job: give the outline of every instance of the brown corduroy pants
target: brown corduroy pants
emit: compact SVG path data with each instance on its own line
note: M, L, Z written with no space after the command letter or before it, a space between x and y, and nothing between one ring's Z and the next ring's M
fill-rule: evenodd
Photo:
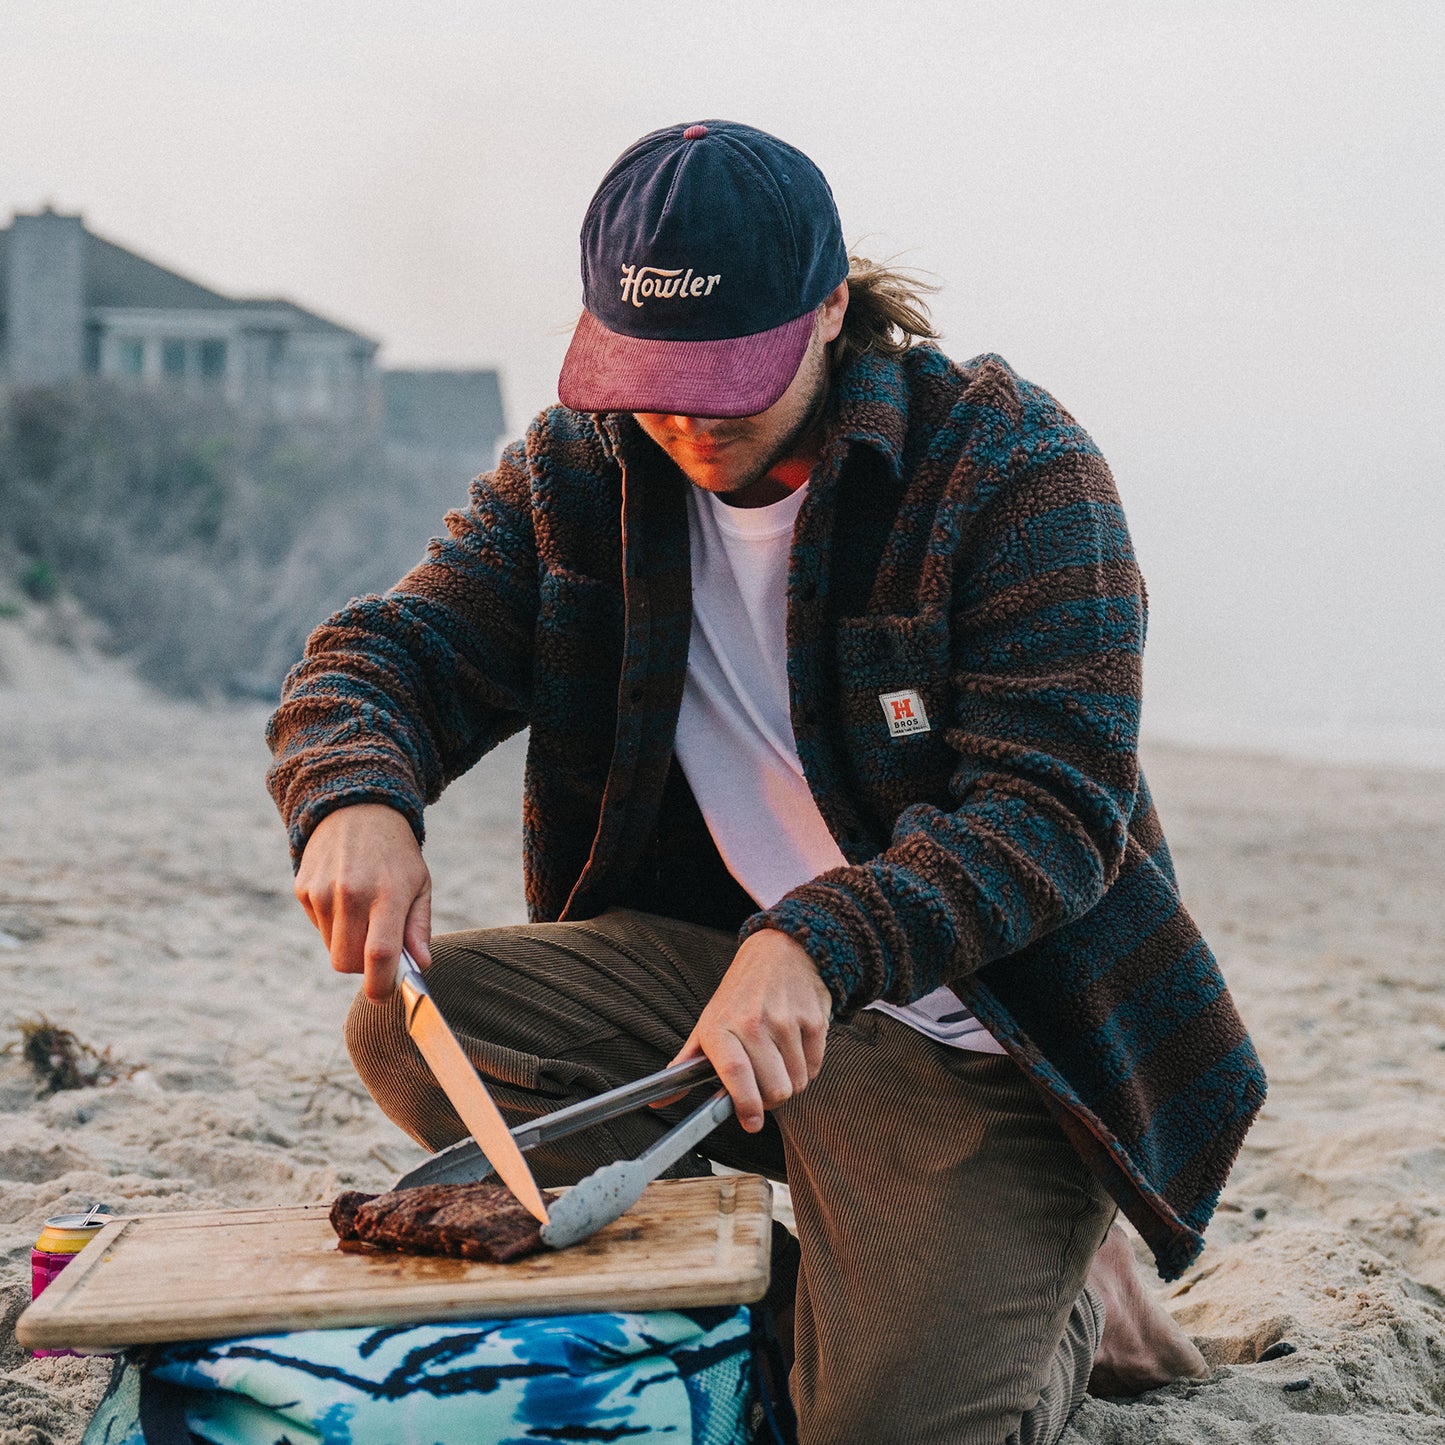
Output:
M800 1247L791 1387L803 1445L1053 1445L1084 1392L1103 1322L1102 1304L1084 1280L1115 1209L1049 1116L1033 1085L1005 1058L944 1048L887 1016L866 1012L830 1031L822 1072L805 1091L774 1111L761 1135L749 1136L730 1120L703 1147L718 1162L786 1179L791 1189ZM731 959L737 943L729 933L619 909L589 922L494 929L436 937L428 983L441 1010L508 1117L518 1123L655 1070L677 1053ZM347 1023L347 1043L361 1078L387 1115L429 1150L452 1143L466 1132L405 1033L399 996L375 1006L359 994ZM530 1152L534 1172L543 1185L572 1183L600 1164L647 1148L687 1106L642 1111Z

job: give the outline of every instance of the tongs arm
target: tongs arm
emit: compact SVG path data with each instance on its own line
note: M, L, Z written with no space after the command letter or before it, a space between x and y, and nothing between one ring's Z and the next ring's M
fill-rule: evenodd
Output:
M594 1097L544 1115L511 1131L520 1148L526 1150L609 1120L675 1094L683 1093L698 1083L716 1078L714 1067L705 1056L670 1067Z
M716 1077L712 1064L703 1056L667 1068L589 1099L563 1108L511 1129L511 1135L523 1151L612 1119ZM467 1138L436 1153L402 1175L391 1186L394 1190L428 1184L472 1182L486 1178L494 1171L474 1139Z

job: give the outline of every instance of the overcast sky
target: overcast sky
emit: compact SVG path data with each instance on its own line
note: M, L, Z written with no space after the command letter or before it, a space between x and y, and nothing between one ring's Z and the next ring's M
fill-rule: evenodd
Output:
M1159 733L1263 742L1340 739L1356 750L1445 757L1445 466L1441 460L1445 358L1445 6L1434 0L1358 3L825 3L406 3L8 0L0 27L0 218L47 203L83 213L92 229L233 294L283 294L380 339L389 364L497 365L512 427L555 398L556 370L580 302L576 233L592 190L613 158L643 131L718 115L766 127L808 151L829 177L854 248L903 259L943 281L934 312L954 357L994 351L1056 394L1094 435L1115 469L1153 602L1145 716Z

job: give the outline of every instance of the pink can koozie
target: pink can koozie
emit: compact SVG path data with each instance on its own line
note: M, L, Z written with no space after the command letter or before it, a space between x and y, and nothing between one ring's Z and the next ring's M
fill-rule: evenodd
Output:
M46 1219L45 1225L31 1250L32 1280L32 1300L38 1297L72 1261L79 1252L109 1220L109 1209L103 1205L97 1205L86 1214L54 1216ZM60 1349L38 1349L32 1352L36 1357L48 1357L74 1355L75 1351Z

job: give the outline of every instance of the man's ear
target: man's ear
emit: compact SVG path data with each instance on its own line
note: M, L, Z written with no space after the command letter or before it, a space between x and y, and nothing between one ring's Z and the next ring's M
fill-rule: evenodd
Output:
M820 305L817 335L825 345L835 340L841 331L850 293L845 279Z

